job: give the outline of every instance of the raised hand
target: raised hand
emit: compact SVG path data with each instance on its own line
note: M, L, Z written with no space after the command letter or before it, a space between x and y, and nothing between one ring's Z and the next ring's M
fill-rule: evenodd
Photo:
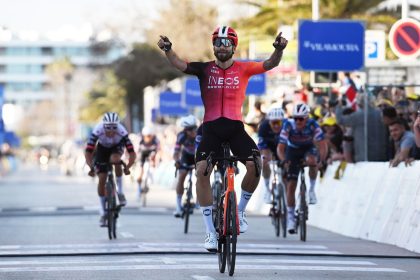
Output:
M281 51L285 49L288 43L288 40L281 36L282 34L282 32L280 32L275 39L273 45L276 49L281 50Z

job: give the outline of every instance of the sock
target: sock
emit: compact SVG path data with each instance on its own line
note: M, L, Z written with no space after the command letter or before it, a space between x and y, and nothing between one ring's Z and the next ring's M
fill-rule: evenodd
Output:
M123 193L123 189L122 176L116 176L116 180L117 188L118 193L122 194Z
M104 196L99 196L100 204L101 205L100 210L100 215L102 215L102 217L105 213L105 205L106 197Z
M181 195L177 194L177 198L176 200L177 206L177 210L181 211L182 209L182 193Z
M210 233L211 232L215 233L215 229L213 224L212 215L212 206L208 206L204 207L201 207L203 218L206 228L206 233Z
M267 191L270 191L270 178L264 178L264 180L265 186Z
M244 190L242 190L239 204L238 205L238 211L245 211L247 205L253 193L248 192Z
M313 192L315 187L316 179L310 179L310 190L308 191Z
M289 218L290 216L294 216L295 208L296 207L288 207L290 206L287 207L288 213Z
M141 187L141 183L138 183L138 190L139 196L141 193L141 189L142 191Z

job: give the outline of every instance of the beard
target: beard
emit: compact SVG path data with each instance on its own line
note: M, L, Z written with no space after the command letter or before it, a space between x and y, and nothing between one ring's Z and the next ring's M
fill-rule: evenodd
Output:
M225 62L232 58L234 52L233 51L229 52L214 51L214 54L217 59L222 62Z

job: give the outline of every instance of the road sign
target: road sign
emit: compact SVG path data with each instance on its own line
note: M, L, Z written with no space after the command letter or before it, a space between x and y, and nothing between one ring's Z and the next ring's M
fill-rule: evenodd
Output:
M413 58L417 57L420 53L420 23L413 19L409 18L405 18L399 20L392 25L389 35L389 40L390 46L392 50L398 57L403 58Z
M317 21L307 20L299 20L298 50L298 65L300 70L309 71L321 71L325 72L344 71L350 71L359 70L364 67L364 38L365 32L364 23L360 21L340 20L321 20Z
M181 106L181 94L179 93L167 92L161 92L159 98L159 113L162 115L178 116L187 114L188 112L187 108Z
M385 32L382 30L366 30L365 35L365 59L366 63L376 61L383 61L385 60L386 38Z
M260 74L254 75L249 79L248 85L246 90L246 94L249 95L261 95L265 94L266 90L266 74L264 73Z
M201 93L199 81L196 77L190 77L192 78L187 78L185 81L185 102L186 106L203 106L202 100L201 97Z

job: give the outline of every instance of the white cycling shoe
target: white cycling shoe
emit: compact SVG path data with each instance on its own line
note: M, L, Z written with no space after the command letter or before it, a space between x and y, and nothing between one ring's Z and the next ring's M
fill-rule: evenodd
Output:
M248 227L248 223L246 219L245 211L238 211L239 222L240 232L241 233L245 233L247 231Z
M294 214L288 214L287 225L287 230L289 234L296 234L296 220Z
M212 252L216 253L217 251L217 235L215 232L211 232L206 234L204 245L205 249L206 249L210 252Z
M309 204L313 205L317 203L317 200L316 196L315 191L309 191Z

